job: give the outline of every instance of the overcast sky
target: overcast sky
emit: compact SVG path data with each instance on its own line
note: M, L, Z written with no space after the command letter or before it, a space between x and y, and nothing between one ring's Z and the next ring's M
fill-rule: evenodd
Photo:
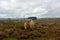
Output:
M31 16L35 16L40 18L51 17L60 17L60 0L0 0L0 18L21 18Z

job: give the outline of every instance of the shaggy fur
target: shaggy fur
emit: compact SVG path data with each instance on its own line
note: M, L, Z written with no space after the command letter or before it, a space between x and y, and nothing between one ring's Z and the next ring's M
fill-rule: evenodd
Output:
M35 22L31 19L27 19L24 24L24 28L26 29L29 28L33 29L33 28L35 24Z

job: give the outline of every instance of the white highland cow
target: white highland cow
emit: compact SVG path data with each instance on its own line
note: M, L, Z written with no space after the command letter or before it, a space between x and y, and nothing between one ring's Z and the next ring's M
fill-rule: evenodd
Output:
M26 19L25 23L24 24L24 28L27 29L28 27L32 29L33 29L33 28L35 24L35 22L31 19Z

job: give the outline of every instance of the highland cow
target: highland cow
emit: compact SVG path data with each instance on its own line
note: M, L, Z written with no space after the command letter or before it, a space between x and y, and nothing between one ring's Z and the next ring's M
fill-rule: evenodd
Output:
M27 19L24 24L24 28L27 29L29 28L32 29L34 28L35 22L31 19Z

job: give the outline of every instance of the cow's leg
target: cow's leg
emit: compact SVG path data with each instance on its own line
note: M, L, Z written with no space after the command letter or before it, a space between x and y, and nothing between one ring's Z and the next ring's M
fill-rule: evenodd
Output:
M27 24L25 22L24 27L26 30L27 28Z
M26 25L25 28L26 29L27 29Z
M33 30L33 25L30 25L30 29Z

